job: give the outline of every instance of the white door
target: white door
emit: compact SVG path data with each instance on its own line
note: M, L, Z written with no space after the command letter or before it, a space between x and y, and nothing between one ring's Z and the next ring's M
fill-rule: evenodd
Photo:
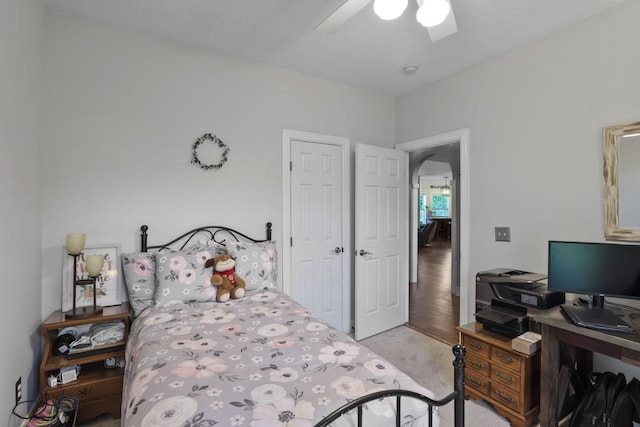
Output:
M408 205L408 179L406 175L408 168L408 154L403 151L361 144L356 144L355 220L355 269L356 273L355 296L355 338L359 340L403 324L407 321L408 305L408 235L406 210Z
M291 239L292 283L291 296L326 322L339 330L343 330L343 271L344 265L342 217L343 213L342 196L342 147L335 145L292 140L290 145L291 171Z

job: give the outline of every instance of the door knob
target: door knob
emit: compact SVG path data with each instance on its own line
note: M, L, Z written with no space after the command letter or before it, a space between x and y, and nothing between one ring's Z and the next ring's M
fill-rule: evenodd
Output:
M373 255L373 253L366 251L361 249L359 252L359 255L362 256L369 255Z
M336 254L342 253L343 252L343 248L339 247L337 247L332 251Z

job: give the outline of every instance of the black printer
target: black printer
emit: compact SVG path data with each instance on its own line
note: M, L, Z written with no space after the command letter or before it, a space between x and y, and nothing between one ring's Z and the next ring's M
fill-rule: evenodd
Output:
M483 324L483 328L513 338L530 330L540 331L537 325L533 325L528 316L528 308L546 309L565 303L565 293L549 291L545 281L547 275L508 268L497 268L480 272L476 276L476 320Z
M491 300L495 299L525 307L531 307L543 310L565 303L565 294L561 292L555 292L549 291L545 280L547 275L508 268L497 268L480 272L476 276L476 308L480 308L491 304Z
M539 328L533 325L527 313L528 309L493 299L491 305L480 310L475 313L476 320L483 324L483 329L491 331L510 338L514 338L526 332L531 330L539 332Z

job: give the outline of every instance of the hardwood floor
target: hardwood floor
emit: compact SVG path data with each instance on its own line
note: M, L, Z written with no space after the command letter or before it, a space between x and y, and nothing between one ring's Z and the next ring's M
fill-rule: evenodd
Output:
M433 241L429 247L420 247L418 255L418 282L409 284L409 326L431 337L451 345L458 343L458 334L455 329L459 322L459 296L451 295L451 240L438 239Z

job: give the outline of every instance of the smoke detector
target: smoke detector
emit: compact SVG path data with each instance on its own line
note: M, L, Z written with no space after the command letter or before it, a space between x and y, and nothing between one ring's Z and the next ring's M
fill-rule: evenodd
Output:
M404 66L403 66L402 70L403 70L405 74L410 75L414 74L417 72L418 68L418 66L414 64L408 64Z

